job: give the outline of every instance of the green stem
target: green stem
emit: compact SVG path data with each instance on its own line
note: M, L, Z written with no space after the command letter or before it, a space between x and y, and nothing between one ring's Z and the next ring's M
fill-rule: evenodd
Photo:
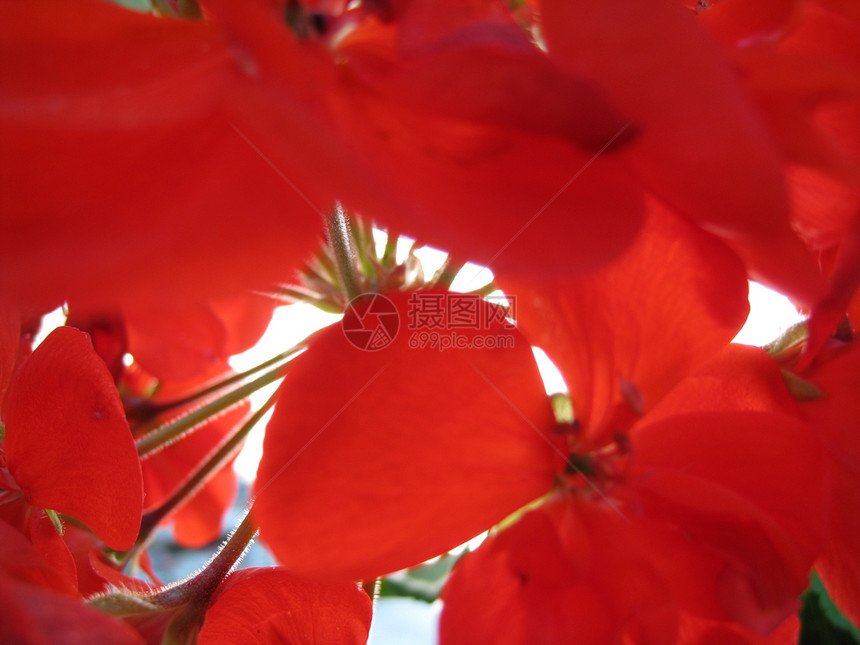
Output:
M396 255L399 235L393 234L390 230L386 234L386 242L380 262L383 267L387 269L392 267L396 262Z
M216 472L221 469L238 450L241 444L250 432L274 405L276 400L276 395L272 395L262 407L248 418L205 462L159 507L144 514L142 519L140 532L136 544L125 559L133 557L135 552L145 547L157 525L180 507L186 500L193 496L204 483Z
M808 336L808 331L806 321L804 320L791 326L781 334L778 338L764 346L763 349L772 357L777 358L789 349L805 340Z
M449 255L443 263L443 265L439 268L431 281L433 286L442 287L449 289L455 278L465 265L465 261L453 261Z
M274 369L264 374L256 379L238 387L190 412L166 423L140 438L136 443L139 455L143 459L170 443L186 432L204 423L214 416L234 406L258 390L276 381L285 375L289 364L280 364Z
M339 314L343 314L343 307L335 305L323 298L316 296L310 292L306 292L301 290L287 287L281 287L278 292L279 295L297 302L308 304L316 307L326 313Z
M343 288L349 302L362 293L355 271L354 255L351 242L348 218L342 208L338 206L329 214L327 224L329 242L337 265Z
M301 343L286 351L263 362L243 372L234 374L181 399L160 403L153 403L149 401L142 401L133 411L136 419L147 420L176 408L185 407L201 401L235 384L239 383L272 366L286 361L304 348L305 344Z
M375 265L376 258L375 245L373 238L373 231L371 223L359 220L351 225L350 231L355 241L355 249L358 260L361 267L362 275L373 283L377 278L377 273Z

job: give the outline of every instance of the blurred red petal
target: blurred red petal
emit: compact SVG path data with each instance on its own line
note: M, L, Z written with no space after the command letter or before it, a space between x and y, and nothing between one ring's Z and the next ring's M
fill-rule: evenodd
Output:
M225 643L267 644L277 642L299 645L362 645L367 642L372 610L369 597L353 583L336 584L322 583L298 578L279 568L243 569L233 574L222 584L206 614L198 639L200 645L218 645Z
M641 413L650 410L681 378L728 343L740 329L748 313L747 283L741 262L723 243L655 205L638 241L606 269L578 278L527 283L499 275L499 286L517 299L517 315L522 328L533 344L540 346L559 367L571 393L576 416L588 436L598 442L607 434L623 428L613 427L615 408L628 406L621 384L630 383L641 396Z
M46 561L58 575L64 577L68 582L69 587L78 589L78 581L75 561L70 551L62 537L53 523L42 509L30 509L28 525L28 536L36 549L44 556Z
M828 542L821 556L815 563L815 568L833 601L846 616L856 625L860 624L860 557L858 557L857 546L860 542L860 515L856 511L857 498L860 493L860 473L852 470L841 464L836 464L832 514Z
M132 628L116 619L89 607L81 601L77 601L41 588L0 577L0 603L5 618L0 623L0 642L21 645L46 645L57 643L68 645L90 645L94 643L110 643L116 645L142 645L144 641Z
M678 645L794 645L799 642L800 634L800 622L798 616L794 615L788 618L770 634L763 636L750 631L739 624L705 620L688 614L682 614Z
M750 242L728 239L728 243L746 265L749 278L787 295L798 306L808 310L814 305L825 291L825 284L820 272L815 256L804 243L794 233L776 232L771 236Z
M809 245L816 250L828 249L839 245L845 235L851 232L855 226L860 210L860 189L823 172L819 169L800 166L792 166L787 171L794 207L793 214L795 223Z
M8 390L6 418L6 452L9 469L31 505L60 511L84 523L110 547L119 550L129 549L136 539L141 520L142 498L141 472L136 450L113 379L103 362L95 353L87 335L68 326L53 331L21 366Z
M18 354L20 331L20 315L17 309L0 302L0 411L2 407L6 392L16 365Z
M728 63L694 16L675 1L603 3L598 0L570 3L557 0L542 1L542 29L551 55L574 69L586 70L642 130L641 137L627 153L639 171L662 198L714 231L746 239L763 237L788 227L788 211L779 158L739 86Z
M486 110L504 112L489 123L469 120L481 111L477 107L460 105L457 91L448 92L453 62L432 52L406 61L393 50L391 39L346 40L336 55L348 61L339 65L329 52L311 43L298 43L274 13L249 4L238 11L221 1L208 3L242 49L250 73L245 88L232 94L232 117L238 128L296 185L310 187L309 200L319 204L317 195L340 199L348 209L371 215L380 223L468 259L538 274L580 270L604 263L633 240L642 217L641 188L616 158L575 149L560 133L550 138L493 123L515 120L506 112L523 113L522 105L492 106ZM434 96L435 110L402 104L392 76L419 85L409 91L415 104L419 95ZM486 77L502 76L497 85L533 82L529 73L505 77L501 55ZM481 43L465 58L474 57L472 68L479 67L482 56L493 58L498 48ZM554 119L579 114L579 104L570 100L564 108L551 107ZM427 87L410 77L410 67L422 67ZM627 133L622 122L602 144ZM429 77L446 79L443 86L434 85ZM349 60L353 46L356 54L355 65ZM381 94L377 86L394 85ZM283 119L285 111L295 116L294 120ZM538 119L532 128L547 127Z
M268 428L256 481L254 514L264 540L281 563L296 573L360 580L414 565L470 539L518 508L549 491L557 468L563 460L548 435L555 422L527 340L497 317L501 310L474 297L485 328L455 330L460 341L498 348L442 349L429 341L433 332L422 326L408 298L445 298L441 292L387 293L398 314L401 328L393 343L377 351L364 351L351 344L338 324L321 331L290 367ZM455 332L439 330L440 337L452 339Z
M142 580L128 576L120 572L122 566L105 554L103 546L95 535L73 523L67 523L64 527L63 539L72 555L76 566L79 593L88 598L95 594L107 591L110 587L131 589L141 592L151 591L152 586Z
M6 214L0 232L4 268L0 289L18 301L40 305L71 299L83 304L145 297L151 300L230 293L249 286L265 289L285 278L316 244L320 229L318 216L234 129L218 104L230 87L234 64L216 28L205 22L160 19L93 0L70 4L61 1L41 0L23 4L5 1L0 6L0 54L5 62L0 104L0 185Z
M707 7L707 10L701 12L699 18L713 35L722 43L729 46L746 46L774 40L790 28L800 9L800 0L760 0L754 3L749 3L742 0L725 0Z
M574 70L582 70L600 81L600 86L640 130L640 136L623 152L644 182L661 199L704 228L725 238L741 253L755 278L790 294L809 307L822 289L815 264L789 226L789 204L784 183L782 161L754 106L745 95L729 60L688 10L673 0L646 3L569 2L546 0L542 3L542 29L551 55Z
M795 369L804 370L811 362L814 357L836 331L848 311L853 297L860 286L860 218L858 218L851 230L844 237L834 257L834 267L828 278L828 289L824 297L817 302L807 323L808 338L803 350L804 354Z
M361 27L337 47L349 59L350 77L390 102L406 106L419 113L431 113L441 117L560 138L587 151L596 152L614 140L616 147L635 133L626 130L620 140L617 135L627 121L601 93L595 83L558 65L530 41L527 34L499 2L472 3L413 0L397 21L394 37L366 38ZM370 33L385 34L377 26Z
M854 342L850 347L825 360L821 361L805 372L801 376L812 383L824 396L817 399L803 402L800 408L803 415L813 426L835 459L843 464L850 470L860 473L860 439L857 432L857 420L860 415L860 345Z
M823 360L801 375L817 387L823 396L818 399L803 402L800 407L803 414L815 428L826 445L836 463L836 477L829 540L823 555L816 567L835 602L856 624L860 623L860 562L857 557L857 545L860 538L860 517L855 509L857 496L860 489L860 437L857 432L857 420L860 413L860 398L857 393L860 386L860 345L854 344L827 360Z

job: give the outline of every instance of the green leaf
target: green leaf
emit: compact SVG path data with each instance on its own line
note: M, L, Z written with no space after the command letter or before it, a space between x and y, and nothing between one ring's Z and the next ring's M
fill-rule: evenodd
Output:
M463 554L446 554L429 563L403 571L392 574L382 579L379 591L380 597L410 597L430 603L436 600L445 584L454 565Z
M800 639L800 645L853 645L860 644L860 632L832 601L819 577L813 571L810 586L802 597L803 604L800 616L802 625Z

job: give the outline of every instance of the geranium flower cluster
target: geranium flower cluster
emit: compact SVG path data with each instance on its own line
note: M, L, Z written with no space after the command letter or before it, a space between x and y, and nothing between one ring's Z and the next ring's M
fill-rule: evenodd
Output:
M813 574L848 619L860 624L860 388L860 87L860 6L850 0L251 0L154 0L134 10L99 0L0 0L0 581L0 641L11 643L365 643L370 629L376 580L441 555L488 531L485 541L458 561L442 590L441 645L797 643L801 597ZM231 464L249 431L271 412L248 512L204 568L182 581L159 581L146 550L157 527L171 525L178 543L194 548L216 541L237 487ZM310 302L344 317L254 369L235 374L226 361L255 344L284 300ZM765 348L731 344L747 317L750 278L787 295L807 319ZM450 253L442 270L426 276L412 253L399 262L395 252L401 234ZM452 279L468 261L490 267L495 281L467 294L451 290ZM561 371L568 392L548 397L531 348L540 347ZM240 560L257 534L275 556L277 567L241 569ZM33 347L43 314L63 306L67 322ZM260 409L251 409L249 394L280 381L277 393Z

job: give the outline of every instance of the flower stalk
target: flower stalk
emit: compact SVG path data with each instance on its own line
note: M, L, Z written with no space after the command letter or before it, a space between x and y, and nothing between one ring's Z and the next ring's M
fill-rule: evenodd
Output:
M249 372L256 373L263 366L276 366L255 379L228 391L222 395L191 411L157 427L136 441L139 456L143 459L153 454L187 432L205 423L212 417L238 404L253 393L283 377L286 372L288 360L305 346L300 344ZM229 386L247 377L246 373L224 381L213 389L220 390L229 380ZM199 393L190 398L194 401L204 398L205 394Z
M198 491L201 486L206 483L213 474L217 472L234 456L249 433L275 405L277 395L272 395L261 408L248 417L228 439L160 506L144 514L142 519L140 533L135 547L126 555L125 560L131 559L138 552L147 545L155 529L162 521L179 508Z
M327 230L328 240L336 262L342 288L349 301L362 293L356 273L355 256L351 240L349 218L339 205L329 215L327 221Z

